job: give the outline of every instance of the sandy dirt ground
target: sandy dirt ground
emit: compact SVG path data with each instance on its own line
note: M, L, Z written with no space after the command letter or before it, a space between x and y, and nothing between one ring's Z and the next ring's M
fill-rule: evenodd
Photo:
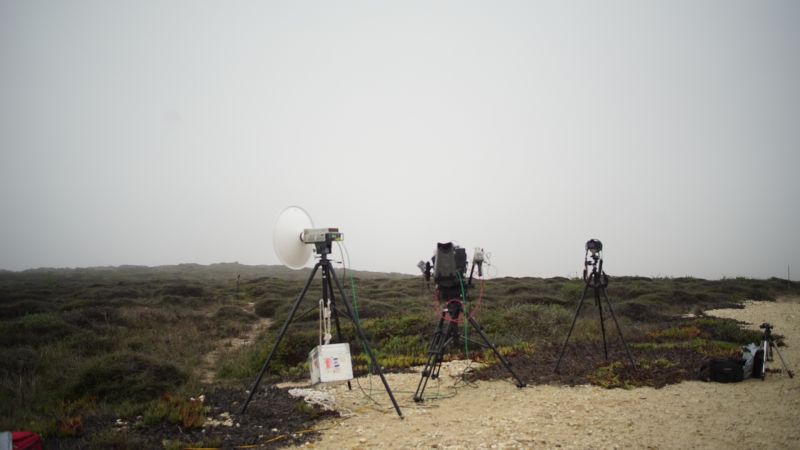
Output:
M687 382L658 389L646 388L609 390L592 386L562 387L538 385L519 389L510 381L492 381L454 388L453 384L461 384L459 374L465 362L456 362L442 369L441 381L429 384L425 397L438 397L417 405L411 398L419 378L418 374L391 374L387 377L406 419L400 420L394 412L378 378L360 379L349 392L344 384L318 388L335 396L337 407L351 416L319 423L321 439L306 445L314 448L351 449L394 448L569 448L592 449L618 448L653 449L720 449L737 448L800 449L800 377L790 379L786 373L768 373L765 381L750 379L740 383ZM786 347L780 349L791 370L798 371L800 360L800 298L769 302L747 302L745 309L713 310L707 314L748 322L754 328L766 320L774 325L774 332L785 336ZM768 368L782 367L777 357ZM380 406L365 396L368 392Z

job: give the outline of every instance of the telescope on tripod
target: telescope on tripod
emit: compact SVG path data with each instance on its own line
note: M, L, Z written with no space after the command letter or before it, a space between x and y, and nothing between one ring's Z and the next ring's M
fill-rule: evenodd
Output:
M611 305L606 289L610 280L603 269L603 246L601 241L597 239L591 239L585 243L585 250L583 278L585 284L572 324L562 347L554 372L557 374L567 345L581 311L587 292L592 289L599 316L605 359L608 360L608 351L603 311L603 305L601 299L604 299L615 325L632 367L635 369L635 364Z

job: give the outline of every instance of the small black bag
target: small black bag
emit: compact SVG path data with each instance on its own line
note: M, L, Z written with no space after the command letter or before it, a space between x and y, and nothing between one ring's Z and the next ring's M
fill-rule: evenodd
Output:
M725 383L734 382L741 382L744 378L743 368L745 361L744 359L711 359L709 363L709 375L711 380L713 381Z
M755 352L752 374L753 377L763 378L764 353L763 349L760 349Z

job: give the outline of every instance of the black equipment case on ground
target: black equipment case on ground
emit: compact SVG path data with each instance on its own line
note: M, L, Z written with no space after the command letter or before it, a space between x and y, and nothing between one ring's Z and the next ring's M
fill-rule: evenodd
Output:
M739 382L744 380L744 359L711 359L709 363L709 376L712 381L727 383L732 382Z

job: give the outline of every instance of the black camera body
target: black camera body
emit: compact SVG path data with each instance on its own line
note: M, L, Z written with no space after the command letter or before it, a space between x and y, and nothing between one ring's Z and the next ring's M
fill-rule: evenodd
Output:
M595 253L601 251L602 251L603 247L601 241L597 239L591 239L586 243L585 247L587 251L592 251L590 252Z
M602 254L603 246L601 241L597 239L590 239L585 245L586 254L585 263L586 266L592 266L597 265L598 261L602 260Z
M451 242L446 243L437 243L436 253L433 258L433 263L434 281L439 289L442 298L450 299L462 297L462 288L466 288L465 286L466 282L465 278L467 269L467 257L465 249L457 246Z
M764 330L764 336L763 338L771 341L773 339L772 334L772 330L773 326L769 323L765 322L759 326L759 328Z
M585 254L583 276L584 281L588 284L599 286L604 288L608 286L608 277L603 270L603 259L602 255L603 247L602 242L598 239L591 239L585 243Z

